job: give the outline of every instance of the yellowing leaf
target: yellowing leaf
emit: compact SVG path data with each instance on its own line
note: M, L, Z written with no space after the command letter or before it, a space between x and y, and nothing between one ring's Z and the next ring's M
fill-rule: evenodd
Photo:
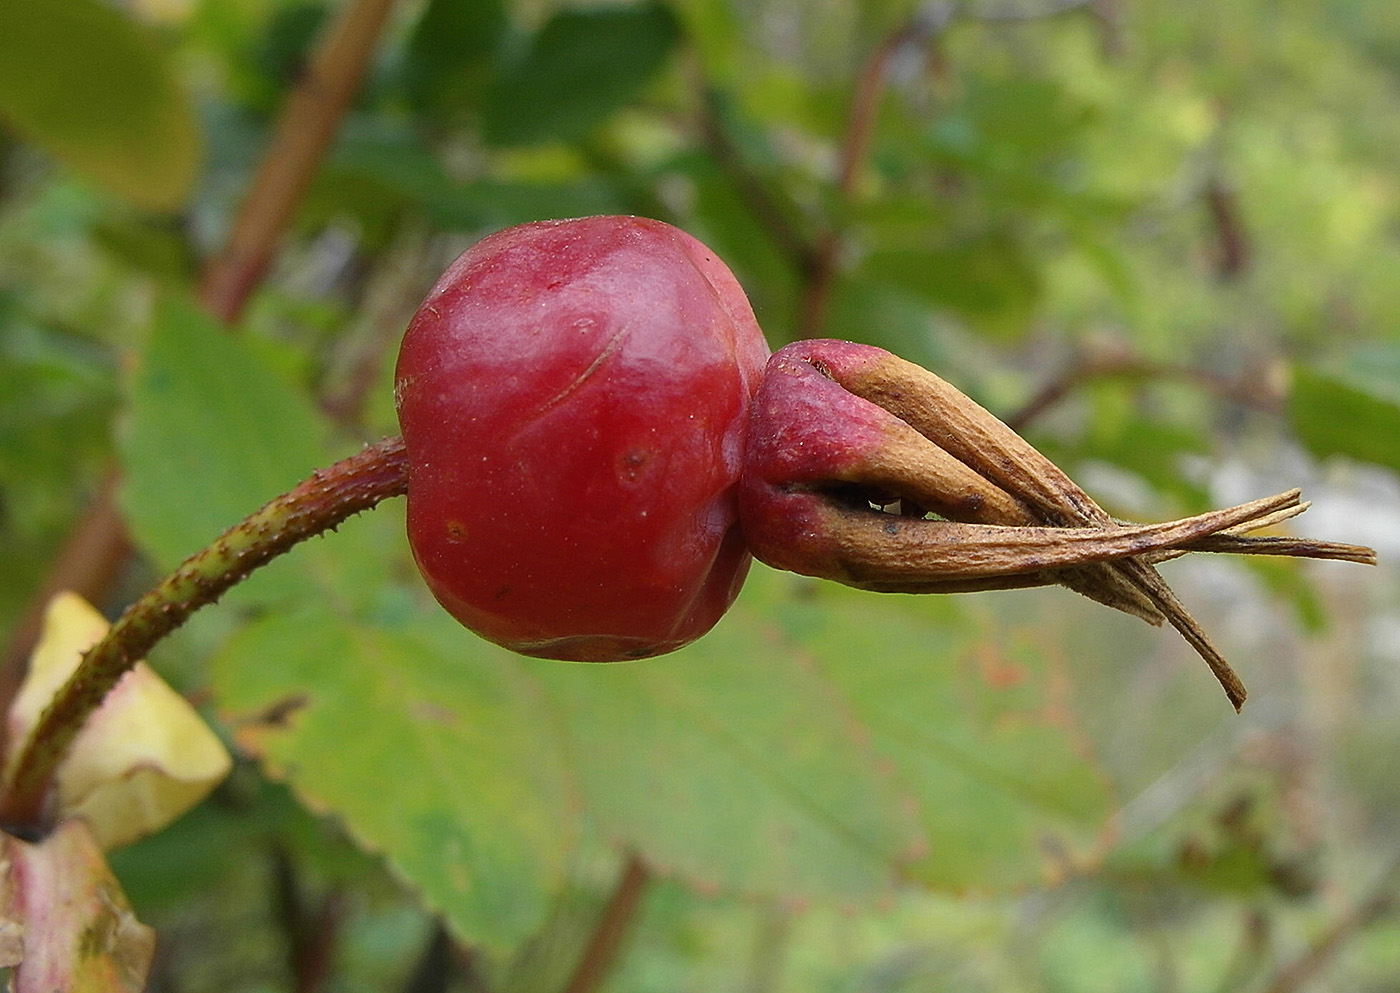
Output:
M158 830L203 798L228 773L232 762L220 741L187 703L142 662L120 681L80 733L57 775L57 800L59 817L80 817L87 821L100 845L108 851ZM41 639L33 655L29 674L9 714L11 741L23 741L45 707L75 669L83 652L103 636L109 626L99 613L78 595L64 592L50 601Z
M77 993L135 993L143 989L154 951L154 932L137 920L86 824L69 820L41 842L33 845L8 835L0 835L0 968L13 968L6 988L14 993L48 993L59 990Z
M197 177L202 142L191 101L179 84L169 58L152 31L112 5L95 0L26 0L0 3L0 39L4 39L0 68L0 121L49 151L75 170L141 206L154 209L174 209L182 204Z

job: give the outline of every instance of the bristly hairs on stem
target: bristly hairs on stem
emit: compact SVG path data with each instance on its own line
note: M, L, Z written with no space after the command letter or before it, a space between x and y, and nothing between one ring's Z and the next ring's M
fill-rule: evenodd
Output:
M82 727L121 678L160 641L198 609L213 602L260 567L305 540L334 528L353 516L407 490L407 463L402 439L394 436L316 472L289 492L280 495L218 537L213 543L192 555L150 591L130 605L102 639L84 654L81 663L44 711L14 763L0 803L0 823L27 835L46 828L46 801L56 771Z

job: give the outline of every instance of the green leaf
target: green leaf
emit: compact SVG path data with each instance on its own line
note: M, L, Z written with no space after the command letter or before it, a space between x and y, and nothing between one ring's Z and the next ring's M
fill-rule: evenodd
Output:
M1046 876L1045 850L1089 854L1112 807L1106 778L1088 752L1069 697L1073 679L1045 648L1035 631L1018 632L1015 638L970 623L957 599L880 596L785 576L758 583L746 606L770 618L838 688L862 726L869 728L874 749L889 761L918 800L919 826L928 854L909 872L930 885L955 889L1010 887L1034 882Z
M1347 378L1300 365L1294 371L1293 384L1288 403L1288 412L1293 430L1308 449L1319 457L1340 455L1385 466L1400 472L1400 400L1393 389L1381 389L1369 384L1356 383Z
M560 10L545 23L518 59L504 69L488 91L484 111L484 133L488 142L499 145L514 145L580 137L638 96L665 63L679 38L679 27L672 12L660 2Z
M93 0L14 0L0 4L0 37L5 39L4 57L0 59L0 118L88 178L143 207L169 210L182 204L195 180L200 156L200 139L191 104L175 78L170 63L152 33L110 5Z
M93 229L94 241L118 259L172 288L191 285L196 277L197 267L191 245L178 229L170 226L152 223L146 217L136 218L106 218L98 222Z
M508 27L508 14L503 0L430 0L409 42L404 71L404 84L410 97L419 108L438 112L455 110L475 105L486 82L493 60Z
M1025 76L1000 77L983 73L970 73L964 100L955 110L938 116L927 137L930 150L972 162L985 169L1000 170L1039 162L1071 148L1074 138L1093 119L1089 109L1070 96L1062 84Z
M1205 455L1209 450L1209 436L1187 426L1157 417L1146 416L1115 387L1084 390L1091 401L1098 401L1083 436L1068 441L1052 437L1033 439L1048 457L1068 468L1091 461L1103 462L1128 471L1161 493L1170 495L1190 510L1204 510L1208 502L1206 491L1183 470L1188 455Z
M302 393L262 362L247 338L233 336L191 303L171 297L158 304L150 337L129 388L131 406L118 442L126 470L121 500L135 539L164 566L171 567L272 498L292 488L317 467L332 461L327 424ZM258 587L277 577L266 589L282 594L295 591L301 582L300 569L278 562L252 580ZM304 552L294 560L303 563L312 556Z
M915 295L864 274L854 273L842 276L835 281L826 327L832 336L882 347L925 368L946 370L950 368L949 350L939 335L930 332L935 324L926 302Z
M221 706L232 713L238 742L258 756L313 809L334 811L360 843L384 854L391 867L468 938L498 949L511 949L540 925L562 874L564 857L573 839L568 790L549 723L525 661L474 640L438 609L374 622L310 605L267 615L238 634L214 662Z
M860 271L863 278L911 292L931 305L956 312L986 331L1001 337L1016 337L1026 332L1031 312L1041 295L1041 275L1020 240L1008 232L992 230L944 243L892 245L887 239L866 257Z
M588 807L605 836L642 853L648 861L710 891L847 901L886 892L899 868L921 853L921 841L911 816L910 800L891 779L867 744L869 734L837 689L812 666L804 651L763 613L741 604L711 633L682 652L663 659L607 667L552 666L538 672L564 717L570 758Z
M300 216L302 224L319 225L352 211L366 230L391 232L406 206L420 211L436 228L477 231L546 218L626 212L626 203L605 180L591 174L576 181L555 183L482 179L464 183L449 178L438 158L425 150L419 137L404 129L372 130L350 126L342 136L334 155L314 185Z

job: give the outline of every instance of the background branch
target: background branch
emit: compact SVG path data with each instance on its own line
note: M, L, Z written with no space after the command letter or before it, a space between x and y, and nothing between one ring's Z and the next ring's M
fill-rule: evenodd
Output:
M1021 431L1083 386L1098 380L1153 381L1178 381L1192 384L1209 393L1261 412L1276 414L1281 411L1284 395L1267 377L1255 375L1233 377L1194 367L1154 362L1131 356L1112 356L1082 359L1051 380L1019 409L1002 419L1012 430Z
M1303 989L1328 966L1347 942L1384 917L1396 911L1400 904L1395 891L1400 872L1400 856L1393 859L1369 894L1341 913L1312 944L1309 949L1293 960L1282 965L1263 989L1263 993L1295 993Z
M637 855L629 854L612 893L574 971L560 993L594 993L609 973L617 958L624 940L634 920L646 885L650 878L650 872Z
M322 159L361 80L393 0L353 0L323 36L303 76L284 104L273 140L243 201L224 249L207 263L197 294L206 307L227 325L238 321L249 295L262 277ZM112 469L64 543L42 584L25 607L0 656L0 714L7 713L23 679L48 600L58 591L73 590L90 601L101 601L133 549L116 503L117 475ZM7 751L5 722L0 721L0 755Z

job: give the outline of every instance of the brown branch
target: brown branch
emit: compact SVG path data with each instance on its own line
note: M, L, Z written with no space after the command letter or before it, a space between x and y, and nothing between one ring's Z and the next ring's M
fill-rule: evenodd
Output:
M249 294L261 279L304 194L316 172L363 77L377 39L394 0L355 0L330 27L282 109L271 143L250 186L223 250L207 263L199 289L199 298L209 311L230 324L242 310Z
M606 977L616 959L634 918L650 875L648 868L637 855L628 855L615 888L609 899L572 975L563 988L562 993L594 993Z
M284 845L277 843L272 847L271 856L276 915L287 944L287 960L296 993L317 993L327 986L331 977L335 950L342 932L346 908L345 892L336 886L313 904L308 902L293 854Z
M1242 218L1237 194L1234 188L1218 178L1212 178L1202 193L1215 238L1215 266L1217 276L1223 281L1235 280L1248 269L1252 255L1250 240Z
M954 12L950 5L939 4L928 8L924 13L888 35L867 58L859 74L848 117L846 130L839 154L836 189L841 201L849 201L856 195L873 138L875 121L887 84L891 65L900 52L930 44L946 26ZM798 338L813 338L822 336L831 291L839 265L844 239L841 230L832 228L822 237L808 271L797 326Z
M748 167L725 126L717 92L700 80L700 110L697 123L701 139L716 164L729 181L739 199L795 270L806 276L816 264L816 248L789 218L788 210L775 191Z
M1014 430L1020 432L1083 385L1099 380L1114 379L1133 381L1183 381L1194 385L1214 395L1262 412L1278 414L1284 398L1267 382L1252 378L1230 377L1199 368L1153 362L1134 357L1115 357L1082 360L1049 382L1019 409L1002 419Z
M1400 857L1392 861L1370 893L1354 905L1342 912L1312 945L1296 959L1282 965L1263 989L1263 993L1296 993L1304 988L1328 966L1345 944L1371 925L1400 908L1400 900L1395 891L1400 871Z
M259 173L245 196L225 249L207 264L198 296L224 323L236 322L251 290L256 286L340 122L351 95L363 76L377 34L393 0L355 0L324 37L305 75L284 105L273 144L265 153ZM111 474L77 522L36 593L32 596L0 655L0 714L7 713L26 671L45 606L54 591L75 590L91 601L101 598L133 549L115 501L115 473ZM0 756L7 751L5 722L0 721Z

